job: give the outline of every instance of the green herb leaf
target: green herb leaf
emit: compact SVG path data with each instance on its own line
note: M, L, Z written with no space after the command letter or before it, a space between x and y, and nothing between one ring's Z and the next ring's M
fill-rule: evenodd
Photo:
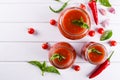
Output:
M42 71L42 64L38 61L31 61L27 62L41 69Z
M44 61L42 65L42 77L44 74L46 66L46 62Z
M98 50L94 48L91 49L90 50L89 48L88 53L93 52L101 55L103 53Z
M76 25L82 27L80 28L84 28L88 29L89 27L83 20L82 16L79 20L73 20L72 23Z
M29 61L31 62L27 62L39 68L42 72L42 77L44 75L44 71L45 61L42 65L39 61Z
M80 27L88 29L90 27L85 23L82 24L84 25Z
M99 1L102 5L107 7L111 7L111 5L109 1L110 0L99 0Z
M103 41L108 39L111 38L113 33L112 34L112 30L108 30L104 32L100 39L100 41Z
M46 66L46 62L44 61L42 65L43 70L44 70Z
M51 55L53 56L49 59L51 60L58 59L60 61L66 58L58 53L53 54L55 55Z
M59 72L55 67L51 66L47 66L45 60L42 65L39 61L30 61L27 63L29 63L37 67L42 71L42 75L44 75L44 72L48 72L60 74Z
M59 71L54 67L53 66L49 66L47 67L46 67L45 71L47 72L59 74L60 75Z
M61 56L59 54L56 54L52 55L53 56L49 59L52 60L59 58Z
M83 24L83 22L79 20L73 20L72 23L78 26L82 26Z

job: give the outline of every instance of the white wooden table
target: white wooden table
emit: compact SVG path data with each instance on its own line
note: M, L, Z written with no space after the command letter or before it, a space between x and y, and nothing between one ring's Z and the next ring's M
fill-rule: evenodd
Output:
M46 72L44 76L45 77L41 76L41 71L37 68L27 63L29 61L34 60L43 61L47 61L48 66L50 64L48 60L48 51L41 48L42 43L45 42L49 42L50 46L60 41L65 41L70 43L76 49L77 53L79 53L81 48L84 44L85 42L90 41L94 41L99 42L103 44L107 47L108 52L111 52L112 50L116 50L111 60L111 64L104 72L94 79L95 80L115 80L120 79L119 73L120 69L120 50L119 52L120 46L120 17L120 0L110 0L110 1L112 5L115 9L116 10L116 14L112 14L108 12L107 11L107 16L101 16L101 14L99 14L99 20L100 22L105 19L110 19L110 24L104 29L112 29L113 31L113 35L111 39L115 40L119 43L114 47L110 47L107 41L100 42L99 40L100 34L96 33L95 37L90 38L92 37L87 36L84 38L80 40L69 40L63 37L60 33L57 27L52 26L48 23L50 19L56 19L57 21L59 14L54 13L49 10L49 6L51 6L56 9L57 9L62 5L52 0L0 0L0 80L89 80L88 75L96 66L84 61L79 57L78 56L74 64L76 64L80 65L81 69L79 72L77 72L70 68L64 70L60 70L61 75L60 76L55 74L47 73ZM88 4L86 3L90 0L71 0L69 3L68 7L73 6L79 6L80 3L83 3ZM37 34L35 35L30 35L26 32L29 27L33 27L37 32ZM92 29L96 29L96 24L95 26L93 21L92 23ZM98 3L98 8L102 8L107 9ZM91 15L89 11L87 12Z

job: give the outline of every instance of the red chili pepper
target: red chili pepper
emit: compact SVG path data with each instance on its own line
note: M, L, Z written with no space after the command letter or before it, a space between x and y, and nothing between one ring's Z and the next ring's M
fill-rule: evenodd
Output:
M107 68L108 65L109 67L110 63L110 59L114 52L115 51L113 51L107 60L96 68L93 72L89 77L89 78L93 78L100 74L103 70Z
M88 2L88 4L92 12L94 19L94 20L97 26L98 22L98 14L96 2L95 0L90 0L92 1Z

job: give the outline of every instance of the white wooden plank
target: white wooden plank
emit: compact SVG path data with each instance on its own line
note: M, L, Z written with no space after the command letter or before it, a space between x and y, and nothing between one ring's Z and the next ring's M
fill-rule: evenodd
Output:
M97 33L97 31L96 31L96 35L93 37L89 37L88 34L85 38L78 40L70 40L64 37L63 36L60 32L57 27L53 26L52 26L48 23L13 23L15 24L11 23L0 23L0 41L62 41L79 42L92 41L90 40L100 42L100 34ZM119 29L120 31L120 27L118 25L120 24L108 24L110 25L105 28L106 30L108 29L112 29L113 31L113 35L111 39L114 39L119 42L120 41L120 37L119 39L118 34L120 34ZM37 34L33 35L28 34L28 32L27 32L29 27L33 27L36 30ZM90 26L93 27L90 29L94 29L93 30L97 28L98 27L94 25ZM97 26L99 27L102 25ZM52 37L53 36L55 37Z
M50 14L51 14L51 13L48 8L48 5L40 4L26 4L28 5L24 4L4 4L0 5L0 11L1 9L0 18L1 19L0 22L39 22L49 20L52 15L53 17L53 14L48 16L46 15ZM45 11L42 11L43 10ZM44 16L45 15L47 16Z
M75 77L75 80L89 80L88 75L95 67L94 65L91 65L87 63L74 63L80 65L81 68L79 72L77 72L70 68L65 70L59 70L61 74L62 75L58 75L49 73L45 73L45 75L43 76L41 76L41 72L38 68L31 65L25 62L26 63L15 63L17 62L9 63L6 62L5 64L4 61L2 64L0 61L0 76L1 74L0 80L25 80L25 79L30 80L54 80L52 79L57 80L73 80ZM111 63L111 65L106 68L102 73L95 78L93 79L98 80L107 80L105 79L109 80L120 79L119 72L120 63ZM49 62L48 65L50 65Z
M21 4L26 3L26 4L33 3L52 3L56 1L52 0L0 0L0 3L15 3L19 4L23 3ZM85 3L89 1L90 0L70 0L70 3L81 3L79 2ZM119 0L109 0L111 4L115 5L113 4L119 4L120 2ZM60 0L64 2L64 1L68 1L66 0Z
M60 70L61 74L60 76L55 74L53 74L45 73L45 77L41 76L41 72L37 68L33 66L28 64L27 61L33 60L46 61L50 65L48 61L48 51L41 48L42 43L47 41L52 45L59 41L66 41L70 43L76 50L78 55L79 52L80 54L80 50L84 43L88 41L95 41L100 42L99 39L100 36L97 32L94 38L92 38L88 36L80 40L76 40L72 41L65 38L61 35L57 27L52 26L49 24L49 20L53 18L57 20L57 19L59 15L54 13L49 10L48 6L52 5L51 6L56 9L60 7L62 3L58 3L53 0L0 0L0 11L1 9L0 16L0 76L1 74L0 80L55 80L53 79L60 80L73 80L74 77L77 80L89 80L87 76L90 72L94 69L95 65L92 65L84 61L84 60L77 56L76 63L74 64L77 64L81 66L81 70L80 72L76 72L70 68L65 70ZM95 80L109 80L120 79L119 73L120 61L119 48L120 50L120 38L116 35L120 34L119 29L120 31L119 25L120 17L119 12L120 14L120 5L119 7L120 0L110 0L113 6L116 10L116 14L114 15L107 12L107 16L104 17L99 14L99 18L100 22L105 19L109 18L110 20L110 25L105 29L112 29L114 34L113 35L111 39L118 41L118 45L115 47L110 47L106 41L101 43L105 45L106 46L109 53L109 55L112 50L116 50L112 58L111 59L111 65L101 74L97 77L96 76ZM68 7L73 6L79 6L79 3L83 3L88 4L86 3L90 0L71 0L68 6ZM30 35L26 32L28 27L33 27L37 31L37 35ZM99 4L98 2L98 8L104 7ZM97 27L94 25L92 25L92 29L94 29ZM66 0L61 0L64 1L68 1ZM92 15L90 12L88 13ZM94 23L93 21L92 24Z
M38 42L33 43L29 42L9 42L11 43L7 42L4 42L0 43L0 56L1 54L0 59L0 61L24 61L37 60L44 61L48 61L48 50L43 50L41 47L42 43ZM114 50L115 52L111 60L113 62L115 62L120 61L119 57L120 57L119 51L120 47L120 43L117 43L119 44L115 47L110 47L108 43L103 43L101 44L105 45L108 51L108 55L110 55L110 52ZM80 54L82 48L85 43L84 43L72 42L74 43L70 43L75 49L78 55ZM77 62L84 62L86 61L81 58L82 57L77 56L76 61ZM52 46L54 43L55 45L55 42L53 43L48 43Z
M61 7L61 4L57 3L58 4L52 3L50 4L44 4L46 5L42 4L1 4L0 7L1 12L0 15L0 23L5 22L5 23L9 22L7 23L20 22L18 23L24 22L28 22L30 23L33 22L31 23L36 22L34 23L43 22L50 22L48 21L52 18L58 19L59 14L56 14L50 11L49 6L51 6L56 9L57 9ZM120 15L119 16L120 10L119 12L120 6L112 6L116 9L116 13L115 15L107 13L109 14L105 17L100 16L102 15L99 15L99 21L102 21L103 19L104 18L110 18L112 23L119 23ZM79 4L77 3L75 4L71 4L66 7L76 6L79 6ZM88 11L90 16L91 15L93 15L89 12L91 11ZM100 4L99 6L98 4L98 8L101 8Z

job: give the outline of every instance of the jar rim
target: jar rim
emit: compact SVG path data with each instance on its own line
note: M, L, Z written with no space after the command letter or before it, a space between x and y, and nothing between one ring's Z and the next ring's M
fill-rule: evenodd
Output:
M91 44L87 47L87 48L85 52L85 58L88 59L89 62L96 65L103 63L106 59L107 57L108 56L106 47L102 44L98 43L93 43ZM88 55L89 54L88 51L91 46L95 46L93 45L98 45L102 47L103 48L105 52L105 56L104 57L100 62L95 62L91 61Z
M88 13L84 10L80 8L76 7L72 7L65 9L61 14L59 20L58 21L61 28L63 32L67 34L67 35L76 36L82 35L88 32L90 28L85 30L83 33L75 34L69 32L65 30L63 24L62 26L62 21L64 17L64 16L67 12L67 11L71 9L72 11L74 9L82 11L87 17L89 21L89 25L91 25L90 20Z

